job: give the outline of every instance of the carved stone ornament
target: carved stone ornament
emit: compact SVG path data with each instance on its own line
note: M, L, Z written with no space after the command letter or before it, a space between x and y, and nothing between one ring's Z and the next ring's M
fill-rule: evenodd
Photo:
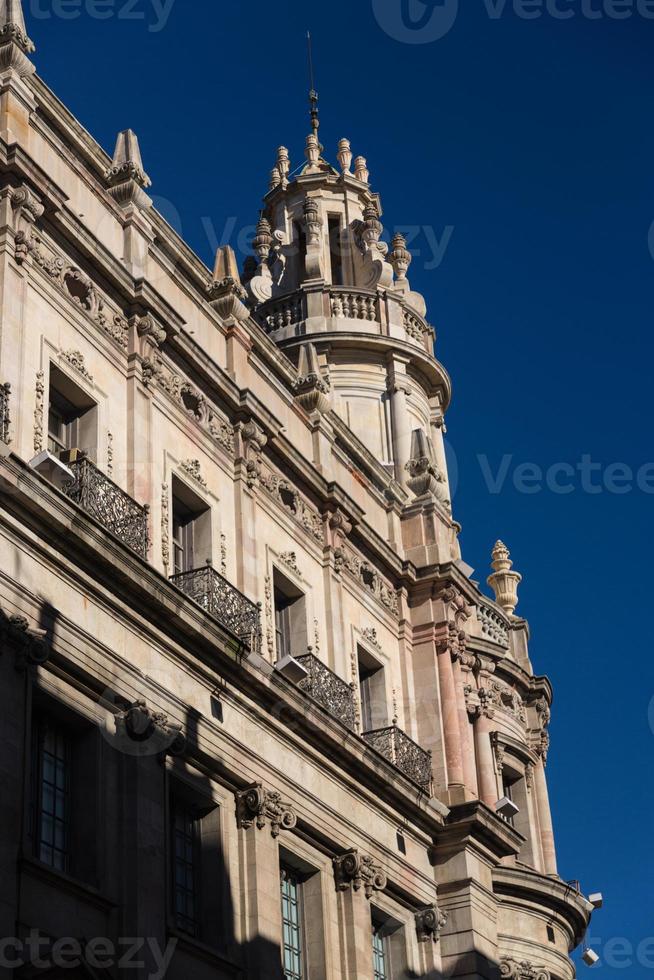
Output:
M298 377L294 383L293 388L296 400L308 414L315 412L323 413L329 410L330 406L328 395L330 388L330 381L323 377L320 371L317 352L314 344L306 343L300 349L298 372Z
M505 958L500 963L500 976L509 980L550 980L550 974L548 970L543 967L534 966L530 961L523 961L519 962L510 958Z
M6 644L13 646L16 658L16 669L23 671L28 665L35 666L44 666L49 659L51 651L50 644L47 640L47 634L44 629L30 627L29 619L19 614L8 614L0 609L0 635L2 642L0 649Z
M202 474L200 461L197 459L190 459L183 461L180 465L181 469L192 479L205 489L207 488L207 482Z
M419 942L424 943L431 941L435 943L439 941L441 930L446 924L448 916L435 905L432 905L416 913L415 917L417 936Z
M118 134L117 140L111 167L107 171L105 177L110 194L122 208L133 205L142 210L150 207L152 202L143 189L151 186L151 182L144 170L137 136L133 131L128 129Z
M35 67L27 56L35 50L35 46L27 35L21 0L3 0L0 9L0 71L15 70L20 77L27 77L35 73Z
M447 585L438 596L444 606L444 620L436 626L436 647L438 652L442 654L449 651L453 659L460 661L463 666L471 668L476 666L476 658L468 656L466 651L467 637L465 630L465 625L470 616L469 608L465 597L452 585Z
M297 562L297 555L295 551L290 551L279 554L279 558L284 564L297 575L301 575Z
M23 265L30 253L32 228L44 212L43 204L37 196L27 185L24 184L11 190L11 202L14 219L15 245L15 257L18 264Z
M494 571L487 581L489 586L493 589L497 603L509 616L513 615L515 609L518 603L518 587L523 578L520 574L512 570L513 563L510 559L510 553L507 547L501 541L497 541L492 553L492 567Z
M381 644L379 641L376 628L371 627L362 629L362 637L372 646L381 652L382 648Z
M350 141L343 137L338 144L338 150L337 157L341 170L344 175L350 175L353 156Z
M39 371L36 376L35 397L34 423L33 428L33 442L34 452L38 454L43 451L44 433L44 406L45 390L44 371Z
M447 491L447 485L444 477L435 461L433 447L430 440L423 429L417 429L412 432L411 457L406 465L406 469L409 474L407 485L418 498L427 495L431 495L437 500L449 511L451 506Z
M236 793L238 826L247 830L254 825L260 830L265 828L269 824L273 838L277 838L282 830L291 830L297 825L297 817L291 804L282 801L281 794L275 791L266 790L261 783L255 783L246 789Z
M229 455L233 457L235 447L233 426L215 410L204 394L181 376L174 374L160 356L152 366L153 372L152 377L169 398L174 403L190 418L194 420L213 442Z
M367 588L381 605L396 619L400 616L399 593L386 583L379 572L368 561L361 559L348 545L339 547L334 550L334 571L339 574L345 571Z
M240 280L235 253L229 244L218 248L214 266L213 278L207 288L210 305L216 310L223 320L239 322L248 319L249 311L245 304L247 293Z
M268 301L272 296L273 279L268 263L274 240L271 226L269 221L262 213L256 227L256 233L252 242L252 247L258 261L256 272L249 280L247 286L248 293L255 304L259 304Z
M402 234L396 233L392 240L392 250L389 257L391 263L393 267L396 278L400 282L406 281L408 269L412 261L412 257L411 253L408 249L406 239Z
M361 855L358 850L354 849L345 854L333 859L336 887L338 891L346 891L350 889L357 892L363 888L367 899L370 899L374 892L383 891L387 886L387 876L381 867L369 856Z
M186 738L180 725L169 722L167 714L150 709L144 700L137 700L115 716L117 733L126 735L131 742L142 745L145 754L166 754L177 756L183 754L186 746Z
M261 454L267 442L267 437L263 430L253 419L242 425L241 432L242 452L245 460L246 476L246 482L251 489L257 485L261 476L262 468Z
M65 360L74 370L91 383L93 382L93 377L86 367L84 355L78 350L72 350L66 351L60 350L58 355L60 359Z
M170 494L168 484L163 483L161 497L161 537L162 561L167 573L170 562Z

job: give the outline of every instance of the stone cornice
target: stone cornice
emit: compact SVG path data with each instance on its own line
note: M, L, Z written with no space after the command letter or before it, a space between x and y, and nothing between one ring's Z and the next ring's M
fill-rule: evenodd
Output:
M439 856L446 852L459 851L466 847L472 847L494 867L503 858L517 855L525 842L525 838L483 803L478 800L466 803L452 806L444 827L437 836L436 849Z
M546 917L556 916L566 927L572 948L576 947L582 940L591 918L592 906L580 893L557 877L545 876L521 866L500 866L493 869L493 888L496 895L512 904L519 904Z
M406 815L432 837L440 830L447 808L434 799L428 801L417 787L382 757L371 754L365 742L334 719L283 676L269 668L264 672L244 659L245 652L235 638L191 601L180 601L180 593L166 578L103 530L46 481L13 455L0 459L0 495L5 510L53 548L64 554L84 578L84 589L93 592L93 582L109 590L122 617L131 608L139 629L161 630L160 623L166 623L166 636L180 644L195 667L202 663L217 676L229 677L235 689L248 699L254 698L266 713L287 719L293 730L316 753L328 758L387 805ZM85 674L82 686L92 689L94 678ZM53 660L65 655L60 651Z

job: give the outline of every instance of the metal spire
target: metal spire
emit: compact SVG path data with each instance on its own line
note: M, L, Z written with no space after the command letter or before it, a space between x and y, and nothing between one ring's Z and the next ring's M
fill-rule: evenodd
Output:
M318 104L319 98L318 93L315 89L314 78L314 72L312 50L312 41L310 32L307 30L308 63L309 67L310 85L309 100L311 108L310 112L311 118L311 124L313 133L317 138L320 124Z

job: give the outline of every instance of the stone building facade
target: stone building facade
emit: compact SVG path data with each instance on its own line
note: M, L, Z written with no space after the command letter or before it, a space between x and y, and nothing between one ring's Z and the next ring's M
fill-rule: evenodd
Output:
M411 256L401 235L383 244L380 198L372 189L366 163L341 140L332 166L324 160L315 112L304 164L293 177L288 152L280 147L253 243L253 256L240 271L229 247L219 250L213 276L152 207L136 136L125 130L110 159L37 75L19 0L0 3L0 654L2 739L0 745L0 977L34 977L308 978L312 980L457 977L571 980L570 954L587 928L591 904L558 876L545 772L552 691L528 659L528 623L515 614L519 576L501 542L493 551L492 598L482 592L461 559L442 438L451 389L421 297L407 280Z

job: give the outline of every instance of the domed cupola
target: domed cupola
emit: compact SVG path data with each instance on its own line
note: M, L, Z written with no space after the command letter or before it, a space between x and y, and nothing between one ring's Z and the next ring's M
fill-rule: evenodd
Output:
M353 155L349 140L340 139L337 150L338 170L324 159L314 112L312 133L306 138L305 163L293 174L287 148L280 146L252 245L254 257L246 261L243 278L254 314L273 340L299 365L301 347L312 346L311 360L318 365L328 391L326 402L398 481L412 490L412 446L421 445L430 457L417 462L434 472L435 497L449 510L449 493L442 441L443 416L450 400L450 381L434 354L435 332L427 321L424 297L411 289L407 274L412 258L402 234L394 234L390 247L384 239L380 196L372 190L366 158ZM416 431L425 436L414 440Z

